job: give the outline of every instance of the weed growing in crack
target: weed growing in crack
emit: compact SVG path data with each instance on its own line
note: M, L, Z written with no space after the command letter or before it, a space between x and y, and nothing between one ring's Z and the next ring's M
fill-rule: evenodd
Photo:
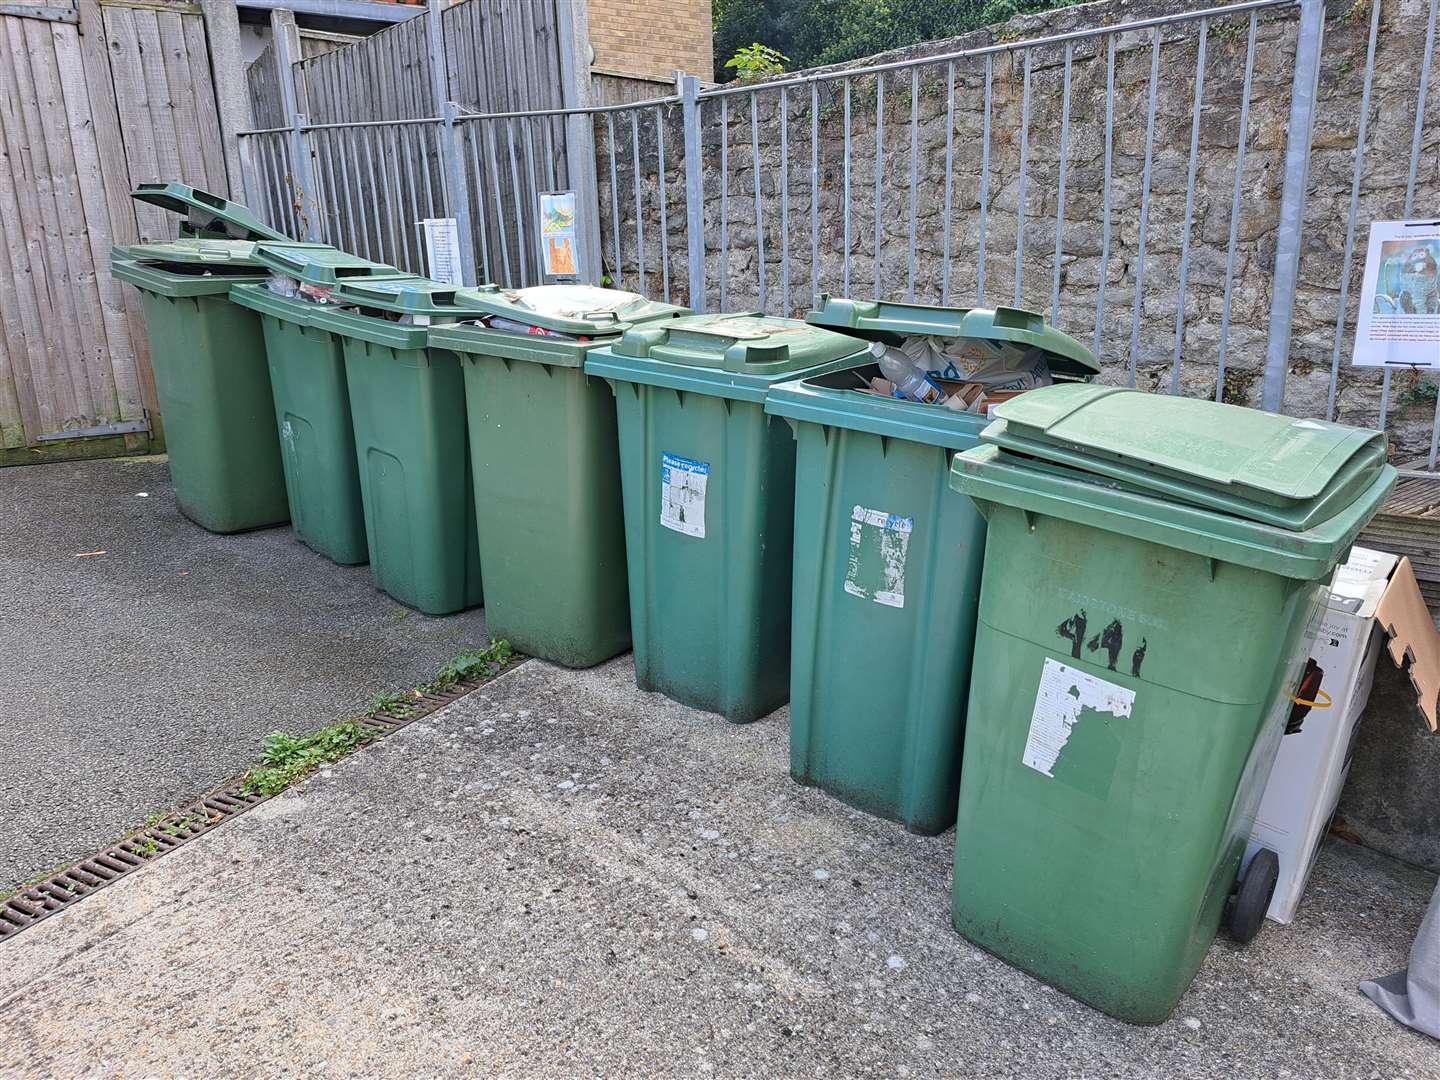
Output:
M497 674L515 655L514 651L506 640L492 641L488 648L478 651L462 651L444 665L434 680L420 688L431 693L442 693L465 681Z
M372 699L368 710L369 714L386 713L395 718L402 719L408 718L416 710L412 703L416 695L415 691L398 692L394 691L387 691L375 695Z
M335 761L378 737L376 731L353 720L346 720L301 736L279 731L274 732L262 739L262 751L259 763L246 772L240 783L243 791L264 796L274 795L324 765Z

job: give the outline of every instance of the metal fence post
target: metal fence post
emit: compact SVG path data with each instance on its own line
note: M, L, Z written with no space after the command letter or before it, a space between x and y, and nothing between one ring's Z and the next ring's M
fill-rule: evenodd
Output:
M580 281L597 284L603 273L600 232L598 182L592 114L567 114L565 122L565 156L569 185L577 194L577 269ZM587 0L568 0L564 5L557 5L557 39L562 81L562 103L565 109L586 109L592 103Z
M427 0L427 31L430 63L436 107L442 119L440 150L446 182L445 187L447 215L456 220L461 266L461 284L468 287L477 284L468 184L464 161L456 141L455 120L458 107L449 97L442 14L440 0Z
M706 312L704 217L703 164L700 133L699 100L699 79L695 76L681 73L678 79L681 98L684 140L687 250L689 286L688 305L696 312Z
M287 10L278 9L271 12L273 45L279 76L282 103L290 130L291 181L294 191L297 216L301 224L305 240L319 243L322 239L312 164L305 129L309 117L300 110L296 95L293 64L299 59L300 50L297 26L293 13Z
M465 164L457 142L454 121L459 107L455 102L445 101L442 105L443 128L442 133L442 156L447 175L448 211L456 220L460 252L462 285L469 287L477 284L476 267L468 181Z
M1324 0L1301 0L1279 219L1261 405L1265 411L1279 412L1283 405L1306 202L1306 191L1324 26Z

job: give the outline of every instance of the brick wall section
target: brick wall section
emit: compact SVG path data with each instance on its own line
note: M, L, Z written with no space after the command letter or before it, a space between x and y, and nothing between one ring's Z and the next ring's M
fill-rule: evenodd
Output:
M588 0L587 6L591 45L594 51L593 66L604 71L669 77L678 68L707 81L713 77L712 36L712 10L710 0Z

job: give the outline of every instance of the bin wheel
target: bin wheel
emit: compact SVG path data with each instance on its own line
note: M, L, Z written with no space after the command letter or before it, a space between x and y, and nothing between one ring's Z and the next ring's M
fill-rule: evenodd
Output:
M1240 944L1247 944L1254 939L1261 927L1277 884L1279 868L1278 856L1274 851L1262 848L1255 853L1227 903L1225 921L1228 934Z

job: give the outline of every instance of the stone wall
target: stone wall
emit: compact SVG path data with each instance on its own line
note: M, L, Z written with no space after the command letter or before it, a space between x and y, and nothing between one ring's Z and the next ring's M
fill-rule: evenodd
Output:
M1116 38L1109 260L1102 264L1106 38L1074 44L1058 312L1052 311L1064 48L1044 47L1032 57L1020 303L1049 313L1058 325L1090 344L1102 272L1106 291L1099 347L1106 381L1124 382L1129 376L1151 53L1149 30ZM782 181L779 93L760 84L755 97L762 228L756 228L750 95L730 96L724 129L717 99L702 104L707 291L711 308L718 304L721 270L721 148L725 141L728 242L726 307L782 311L782 193L789 192L789 313L803 314L811 295L811 91L806 85L787 91L788 182ZM1361 0L1328 13L1286 403L1287 412L1325 416L1370 8ZM1238 223L1223 400L1259 404L1296 30L1296 8L1260 12ZM1208 30L1181 348L1180 389L1191 396L1214 396L1248 24L1241 14L1212 20ZM1137 385L1167 390L1173 364L1199 27L1189 22L1163 29L1136 357ZM1402 214L1428 0L1383 0L1337 405L1342 421L1376 424L1379 375L1347 367L1368 221ZM638 276L630 115L614 115L620 254L616 255L605 121L597 123L604 244L608 271L628 286L662 293L657 123L664 123L670 293L687 296L683 148L679 109L674 106L640 113L640 178L646 259ZM1014 301L1024 53L994 55L985 271L987 303ZM950 255L951 303L975 304L979 241L984 61L956 62ZM945 192L947 69L944 64L919 69L914 297L931 303L941 299ZM908 284L911 72L885 75L880 213L881 295L903 300ZM876 75L855 77L851 87L849 291L874 296ZM844 287L844 125L841 81L818 84L818 288L837 293ZM869 58L853 67L1132 21L1181 9L1155 0L1107 0L1032 16L958 38ZM1394 378L1389 432L1402 458L1428 450L1435 399L1408 374ZM1431 85L1422 143L1414 214L1440 209L1440 89ZM766 295L758 295L758 238L763 236Z

